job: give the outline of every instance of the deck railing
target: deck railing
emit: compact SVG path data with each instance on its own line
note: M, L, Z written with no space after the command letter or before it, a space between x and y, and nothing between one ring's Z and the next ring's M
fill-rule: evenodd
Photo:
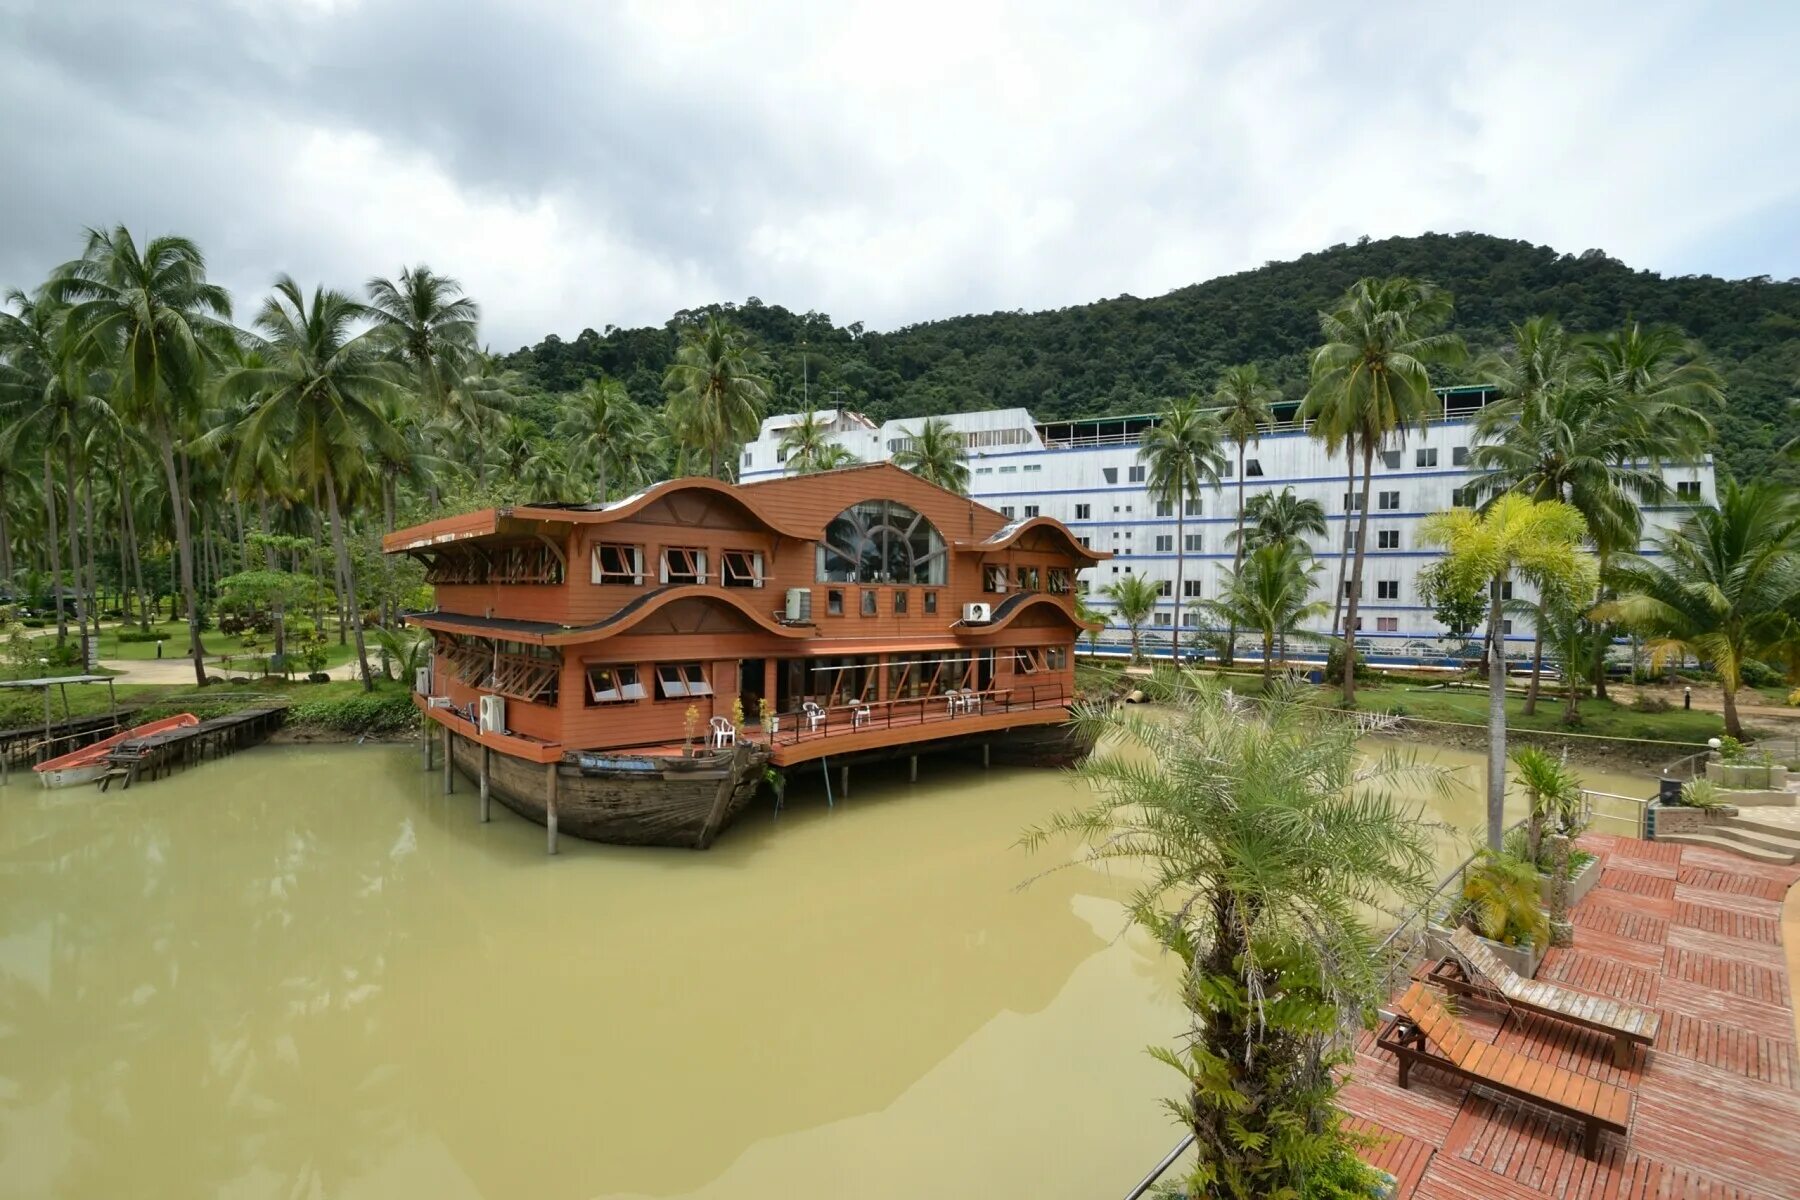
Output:
M967 691L818 707L817 712L801 709L777 713L777 732L769 739L772 745L780 746L861 732L951 723L994 713L1036 709L1073 703L1073 689L1064 681Z

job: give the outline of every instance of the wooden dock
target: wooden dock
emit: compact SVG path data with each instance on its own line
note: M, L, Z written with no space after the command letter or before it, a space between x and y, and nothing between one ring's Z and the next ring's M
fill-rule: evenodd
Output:
M156 779L193 764L223 757L264 740L283 723L285 706L244 710L183 727L121 742L108 753L109 770L99 781L103 792L117 779L125 789L141 778Z

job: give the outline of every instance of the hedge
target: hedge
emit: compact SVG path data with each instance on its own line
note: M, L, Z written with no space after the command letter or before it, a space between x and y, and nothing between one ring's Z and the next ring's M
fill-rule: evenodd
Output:
M166 641L172 636L169 631L163 630L122 629L116 632L116 640L120 643L141 643Z
M417 723L418 715L409 693L368 694L336 699L305 702L293 705L288 711L288 722L293 725L306 726L338 732L362 734L396 732Z

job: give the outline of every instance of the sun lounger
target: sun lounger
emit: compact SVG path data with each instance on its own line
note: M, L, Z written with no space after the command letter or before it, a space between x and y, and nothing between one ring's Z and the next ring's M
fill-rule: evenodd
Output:
M1450 938L1455 953L1441 958L1425 977L1450 993L1551 1018L1598 1032L1612 1038L1614 1063L1622 1068L1631 1065L1634 1045L1652 1045L1660 1023L1660 1014L1635 1005L1567 988L1547 981L1529 980L1518 975L1471 931L1458 928Z
M1399 1012L1378 1034L1377 1045L1397 1056L1400 1087L1408 1087L1411 1067L1423 1064L1504 1096L1526 1101L1578 1121L1584 1126L1583 1152L1590 1158L1597 1156L1600 1131L1627 1132L1632 1104L1628 1092L1590 1076L1578 1074L1487 1042L1470 1034L1423 983L1414 981L1398 1001Z

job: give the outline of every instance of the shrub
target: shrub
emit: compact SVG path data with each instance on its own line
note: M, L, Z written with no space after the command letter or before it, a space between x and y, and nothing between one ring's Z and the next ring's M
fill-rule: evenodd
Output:
M1639 692L1634 694L1630 707L1633 711L1643 713L1659 713L1671 711L1672 706L1666 699L1649 693Z
M1747 758L1747 752L1739 739L1731 736L1725 736L1720 739L1719 752L1720 761L1728 764L1743 761Z
M395 732L407 728L417 720L417 711L407 693L372 693L336 699L309 701L292 706L287 715L292 724L344 733L362 734Z
M1483 849L1465 873L1460 919L1481 936L1506 945L1543 944L1548 938L1548 922L1539 904L1538 869L1531 863L1505 853L1496 853Z
M1786 703L1790 706L1800 706L1800 688L1797 688L1789 693Z
M158 629L145 630L128 628L119 630L116 635L116 640L122 644L145 643L167 641L172 637L169 631Z
M1754 688L1779 685L1784 682L1784 673L1768 663L1753 659L1745 659L1740 666L1740 680L1743 685Z

